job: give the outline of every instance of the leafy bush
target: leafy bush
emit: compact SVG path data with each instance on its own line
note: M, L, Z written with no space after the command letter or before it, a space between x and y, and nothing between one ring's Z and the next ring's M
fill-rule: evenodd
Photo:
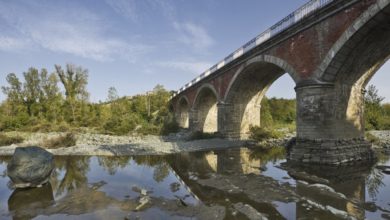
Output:
M374 135L368 132L366 132L365 135L366 140L371 143L374 144L378 145L379 143L380 145L380 139Z
M8 136L4 134L0 134L0 146L6 146L14 144L22 143L25 140L22 137L18 136Z
M256 141L261 141L272 138L280 138L282 137L282 133L275 130L273 130L257 126L254 126L250 127L250 138Z
M171 133L175 133L179 131L179 124L174 120L170 120L172 121L166 122L164 123L160 131L161 134L163 135L167 135Z
M192 133L189 139L192 140L207 139L216 138L218 137L218 133L205 133L201 131L196 131Z
M53 149L65 147L69 147L77 145L76 144L76 138L74 134L72 133L67 133L64 135L60 135L60 136L48 139L45 139L42 144L42 145L44 148Z

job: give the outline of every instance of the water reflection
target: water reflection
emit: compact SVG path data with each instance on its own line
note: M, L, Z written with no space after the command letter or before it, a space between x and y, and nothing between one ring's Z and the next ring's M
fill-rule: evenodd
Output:
M100 219L106 217L123 219L124 216L169 219L173 216L188 217L199 217L199 213L220 212L222 207L226 219L246 219L245 214L233 208L239 203L245 204L266 215L271 219L337 219L341 218L370 219L385 218L390 212L390 189L385 185L390 183L390 177L373 165L359 165L344 167L328 167L308 166L304 167L289 163L284 158L285 153L282 148L262 149L252 149L243 148L226 150L186 153L164 156L107 157L71 156L55 157L56 168L49 183L41 188L10 191L4 183L9 180L5 175L5 167L10 158L0 157L0 191L9 201L0 200L0 207L8 207L8 211L0 209L0 218L26 219L47 217L55 219L59 218ZM388 156L380 155L378 164L390 165ZM137 209L146 198L152 201Z
M296 212L297 218L301 218L309 216L321 216L326 219L333 218L336 216L343 217L352 217L358 219L365 219L365 211L364 207L366 200L365 192L366 178L370 171L372 166L323 167L312 166L308 167L294 167L294 171L288 172L298 180L302 180L301 176L297 173L301 172L307 174L303 181L298 181L296 189L298 194L305 199L297 203Z
M77 188L86 186L88 180L87 176L88 170L89 172L90 157L82 156L65 156L61 157L55 157L55 165L56 169L53 172L52 179L51 181L55 187L57 196L62 194L67 191L71 191Z
M54 204L54 200L52 187L50 183L48 183L39 188L23 189L15 189L11 195L8 200L8 207L9 211L14 219L31 219L43 213L45 209L53 205Z

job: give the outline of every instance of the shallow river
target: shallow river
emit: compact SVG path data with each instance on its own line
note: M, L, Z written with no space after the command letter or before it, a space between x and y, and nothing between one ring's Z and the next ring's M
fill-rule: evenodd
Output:
M343 167L300 167L286 162L284 152L276 148L268 151L243 148L219 151L208 151L165 156L92 157L55 157L56 168L49 183L40 188L25 190L13 190L6 174L6 166L11 157L0 157L0 219L173 219L240 219L268 217L268 219L390 219L390 170L379 166L390 166L389 156L381 154L377 163L370 165L358 165Z

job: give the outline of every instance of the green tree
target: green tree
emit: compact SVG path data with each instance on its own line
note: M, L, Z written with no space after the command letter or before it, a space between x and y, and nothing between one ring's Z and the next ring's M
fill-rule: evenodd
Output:
M41 72L40 77L41 81L40 79L41 94L40 103L42 107L45 119L49 121L50 122L59 122L61 117L61 107L63 99L60 90L58 86L58 81L59 81L55 73L49 74L48 73L44 68Z
M88 100L89 94L87 91L86 87L88 83L88 70L84 69L80 66L76 66L72 64L66 64L66 71L63 70L60 65L55 65L56 72L59 78L65 89L66 103L70 108L71 112L71 122L76 123L76 115L78 112L81 113L81 108L85 107L85 104Z
M28 71L23 73L25 82L24 83L23 88L24 86L23 95L25 98L25 102L29 116L38 116L38 115L41 111L40 107L42 107L38 104L41 93L40 82L39 71L36 69L31 67ZM41 70L45 72L47 71L45 70Z
M383 128L382 127L384 112L382 108L381 103L384 99L384 97L379 96L378 91L374 85L369 85L364 96L365 108L365 121L366 129L370 130L373 129L379 130Z
M261 110L260 117L261 127L272 127L273 125L273 118L271 113L271 109L270 107L268 98L265 96L264 96L261 102Z

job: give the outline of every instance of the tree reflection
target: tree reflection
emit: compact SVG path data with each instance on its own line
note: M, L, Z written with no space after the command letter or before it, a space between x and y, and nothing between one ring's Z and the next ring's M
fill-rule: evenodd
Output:
M378 194L380 186L381 187L386 185L383 182L384 175L383 174L379 169L373 168L370 173L366 178L366 185L368 193L371 198L375 199L377 194Z
M84 156L77 157L73 156L63 156L61 157L56 157L55 160L56 168L53 173L54 178L52 182L56 187L56 195L60 195L66 191L71 191L77 188L79 188L87 185L87 173L89 170L90 157ZM66 172L61 179L61 172Z
M170 170L169 171L169 166L164 162L159 164L154 167L153 179L157 182L159 183L163 181L169 174Z
M133 158L135 162L139 165L144 165L155 168L154 169L153 174L153 179L158 183L163 181L169 174L170 173L169 166L166 161L166 158L162 156L150 155L140 155L142 156L137 156Z
M118 168L123 168L127 166L128 165L131 158L130 156L121 156L117 157L98 157L98 161L99 165L105 169L110 175L114 175L117 172Z
M283 159L286 157L286 153L285 148L280 146L278 147L263 147L259 146L261 147L252 148L250 154L250 160L257 159L263 162L264 163L266 163L270 161L275 162Z

